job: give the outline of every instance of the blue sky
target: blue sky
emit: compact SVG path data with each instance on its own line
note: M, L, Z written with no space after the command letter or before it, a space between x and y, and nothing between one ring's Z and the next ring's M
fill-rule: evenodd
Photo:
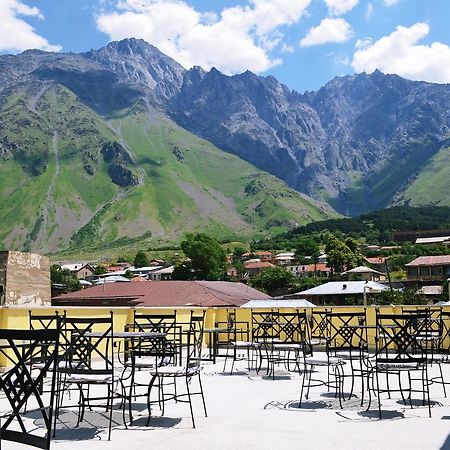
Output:
M196 64L208 69L213 66L231 75L249 69L262 75L272 74L290 87L299 91L317 89L335 76L379 69L386 73L397 73L408 78L436 82L450 82L450 0L161 0L0 0L0 53L15 53L31 47L47 50L79 52L106 45L109 41L131 36L143 38L174 58L186 67Z

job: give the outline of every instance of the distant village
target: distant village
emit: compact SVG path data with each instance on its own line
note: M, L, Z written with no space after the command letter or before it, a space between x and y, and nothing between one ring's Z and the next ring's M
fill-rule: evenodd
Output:
M215 281L189 280L189 283L207 282L211 288L221 282L221 288L226 294L228 288L235 291L239 286L248 293L252 286L252 296L246 300L269 298L289 300L302 299L317 305L375 304L377 295L387 290L392 293L413 289L414 303L431 304L443 304L450 300L447 281L450 277L450 254L420 256L407 263L395 272L389 269L390 254L398 247L394 246L367 245L362 249L360 263L337 274L323 249L315 256L299 255L294 251L277 252L262 250L247 252L238 251L226 254L226 273ZM157 290L160 297L167 295L163 289L173 289L174 262L160 259L148 259L145 252L139 251L133 263L120 259L114 262L98 264L83 261L50 265L50 259L40 255L5 251L0 253L0 288L1 304L39 303L39 299L34 298L33 289L39 291L39 278L44 303L64 301L68 304L79 304L81 299L102 304L127 304L136 300L136 296L122 292L145 291L152 290L158 284L167 283ZM271 273L288 275L291 282L289 287L281 285L271 288L257 282L263 275ZM416 237L415 246L443 246L450 249L450 236ZM25 284L31 287L31 292L24 295L19 294ZM389 256L364 256L364 254L377 254Z

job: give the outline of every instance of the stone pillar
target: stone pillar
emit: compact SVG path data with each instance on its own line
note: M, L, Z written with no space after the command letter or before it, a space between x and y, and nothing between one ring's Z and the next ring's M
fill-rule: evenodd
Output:
M50 258L41 255L14 251L4 251L0 253L0 306L47 306L51 304L50 260Z

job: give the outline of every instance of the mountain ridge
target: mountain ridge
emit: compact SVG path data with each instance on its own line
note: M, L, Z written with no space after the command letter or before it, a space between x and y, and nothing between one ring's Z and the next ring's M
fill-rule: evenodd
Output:
M252 238L277 232L314 219L334 215L331 210L290 189L280 181L230 154L225 153L175 124L164 112L162 97L169 91L154 92L143 83L148 78L137 76L131 83L125 79L130 73L116 74L100 63L79 55L63 55L30 51L18 56L19 62L15 65L13 56L0 57L0 67L4 68L0 77L0 213L3 217L0 242L3 247L46 252L63 251L74 252L83 249L122 247L128 245L164 245L178 240L185 232L203 229L221 239ZM173 76L180 68L175 63Z
M115 186L109 195L125 195L121 190L148 190L158 177L183 192L200 208L199 198L185 182L171 184L187 154L183 140L162 145L161 159L144 155L166 141L170 133L155 130L164 123L163 129L181 128L175 134L191 133L277 177L299 192L315 213L308 217L330 214L329 210L308 198L327 202L341 213L352 215L394 204L449 204L445 172L432 169L448 158L450 115L450 86L407 80L395 75L385 75L378 71L334 78L318 91L300 93L290 89L272 76L261 77L251 72L228 76L213 68L209 72L197 66L188 70L144 40L130 38L79 54L55 53L29 50L17 55L0 55L0 157L21 165L27 176L42 177L56 164L52 141L55 134L62 140L62 157L80 164L81 175L102 179L100 192L106 192L108 176ZM102 148L116 143L122 147L113 160L108 161ZM101 239L123 239L127 233L122 229L114 233L100 232ZM85 227L102 211L91 204L85 212L90 218ZM52 110L58 102L68 107L56 118ZM162 165L168 154L177 161L178 167ZM27 233L33 237L40 222L35 218ZM133 129L141 141L134 145L136 137L129 133L124 137L124 126ZM166 219L150 220L160 231ZM434 176L439 189L432 190ZM35 127L41 121L45 126L40 130ZM421 173L427 168L427 180ZM76 191L82 188L78 180Z

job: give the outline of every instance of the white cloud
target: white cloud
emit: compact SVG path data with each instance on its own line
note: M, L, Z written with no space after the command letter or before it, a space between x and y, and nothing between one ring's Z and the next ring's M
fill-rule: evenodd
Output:
M337 53L333 51L333 52L328 53L326 56L332 61L333 65L336 70L341 69L340 65L341 66L344 66L351 67L351 60L349 56L347 54Z
M295 50L294 47L285 43L283 43L280 49L280 53L294 53Z
M368 47L373 43L373 39L369 37L362 39L358 39L355 44L355 48L359 50L359 49L363 49Z
M237 6L225 8L218 15L214 13L200 13L183 0L118 0L113 11L104 12L97 17L97 27L112 39L117 40L129 37L141 38L154 45L186 67L198 65L208 69L214 66L226 73L232 74L248 69L257 72L262 72L280 63L280 59L273 55L274 49L282 44L283 36L279 28L297 23L305 12L311 0L249 0L245 6Z
M357 50L354 54L352 64L355 71L360 72L364 71L370 73L377 69L387 73L394 73L413 80L422 80L431 82L446 83L450 82L450 46L434 41L431 45L420 45L416 43L429 34L429 26L425 23L417 23L410 27L398 26L394 32L372 43L368 41L357 41L356 46Z
M350 24L341 18L329 19L331 18L324 18L318 26L310 29L305 37L300 42L300 47L306 47L323 44L344 42L350 39L353 35Z
M45 19L38 8L30 6L18 0L0 0L0 50L5 51L20 51L28 49L40 49L50 51L58 51L62 48L57 45L52 45L44 38L36 33L33 27L19 16L24 16L35 17L41 19Z
M399 3L399 0L383 0L384 5L388 7L394 6L395 5Z
M369 22L372 18L374 14L374 8L372 4L373 3L368 3L366 8L365 17L366 21Z
M328 10L330 15L335 16L339 16L344 14L350 11L358 4L359 0L325 0Z

